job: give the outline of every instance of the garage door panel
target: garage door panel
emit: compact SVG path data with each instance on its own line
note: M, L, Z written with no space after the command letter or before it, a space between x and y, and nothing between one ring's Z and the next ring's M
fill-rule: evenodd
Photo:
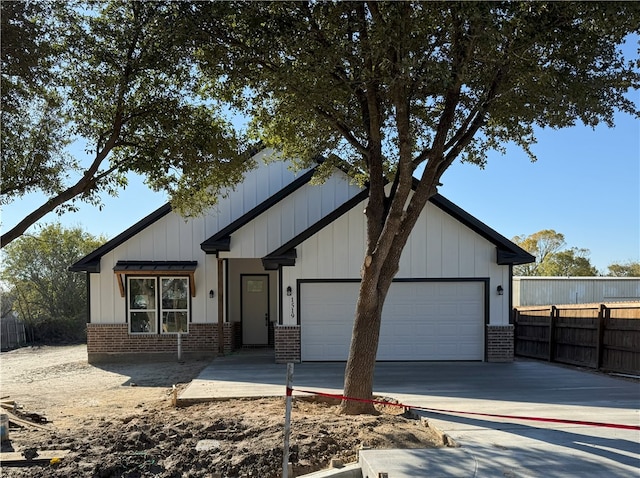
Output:
M484 348L484 283L478 282L393 282L384 306L377 360L482 360ZM355 282L349 283L301 283L301 352L303 361L324 360L347 360L359 285Z
M383 311L383 315L388 314L386 315L393 316L406 316L415 315L416 309L414 305L410 304L399 304L389 304L389 306L385 305ZM404 299L407 300L414 300L412 299Z
M468 316L475 314L478 309L479 303L475 302L463 302L458 305L459 314L465 316L470 315Z
M453 345L441 345L439 348L439 355L441 356L445 359L456 360L456 357L458 357L460 351L458 347Z
M330 360L339 360L344 361L348 356L348 345L346 348L343 343L342 345L319 344L309 346L308 354L311 356L330 357L345 357L345 358L335 359Z
M433 324L431 324L425 321L414 325L414 336L424 337L428 338L431 335L437 335L438 333L436 330L434 333L434 328Z
M457 316L460 312L461 307L459 303L449 302L445 302L438 305L438 311L440 315L449 317L453 317ZM451 300L447 296L447 301Z
M456 336L460 335L460 327L454 324L450 325L442 324L438 324L435 328L435 333L437 336L449 339Z

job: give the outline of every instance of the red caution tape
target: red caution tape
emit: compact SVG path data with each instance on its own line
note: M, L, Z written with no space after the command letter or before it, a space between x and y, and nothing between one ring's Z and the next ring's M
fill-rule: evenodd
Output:
M314 391L295 389L299 392L331 398L343 400L355 401L389 406L393 406L430 412L471 415L499 418L557 423L578 425L603 427L621 429L640 430L640 426L636 425L616 424L600 422L537 417L520 416L474 412L470 412L430 408L389 402L380 400L364 399L349 397L342 395ZM287 389L287 394L293 389Z

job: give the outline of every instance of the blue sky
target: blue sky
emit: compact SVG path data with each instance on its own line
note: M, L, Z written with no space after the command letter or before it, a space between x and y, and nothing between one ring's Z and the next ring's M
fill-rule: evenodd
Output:
M518 235L528 235L543 229L552 229L563 234L568 247L589 248L591 262L603 273L611 262L640 261L640 123L628 115L618 114L615 129L602 125L594 129L581 126L560 130L544 130L538 132L538 144L532 148L539 161L532 163L517 147L509 148L506 155L492 155L484 171L473 165L456 163L444 175L440 192L458 205L508 238Z
M532 164L518 147L508 148L506 155L492 154L484 171L472 164L455 163L443 176L441 194L508 238L521 234L528 235L543 229L553 229L565 235L567 246L590 249L592 263L603 273L611 262L640 261L640 123L628 115L618 114L615 129L602 125L595 129L579 126L562 130L543 130L538 132L538 143L533 149L539 160ZM94 235L103 235L112 238L166 202L167 196L150 191L139 177L132 177L128 188L116 198L105 197L103 210L84 204L79 211L58 216L51 214L44 219L44 223L59 222L68 227L79 226ZM2 208L2 229L6 230L42 202L42 197L32 195Z

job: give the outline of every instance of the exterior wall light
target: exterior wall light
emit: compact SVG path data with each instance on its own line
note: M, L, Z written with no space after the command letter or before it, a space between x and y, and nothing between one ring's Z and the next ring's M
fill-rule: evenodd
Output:
M291 286L288 286L286 290L286 292L287 296L291 296L292 294L292 290Z
M497 288L497 294L502 296L504 294L504 290L502 286L500 285L498 285Z
M209 292L209 298L213 299L215 294L214 293L213 289L212 288Z

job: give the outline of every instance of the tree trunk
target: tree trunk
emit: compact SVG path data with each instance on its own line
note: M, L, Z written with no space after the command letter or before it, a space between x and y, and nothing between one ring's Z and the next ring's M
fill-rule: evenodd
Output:
M356 309L349 356L345 370L344 395L358 400L343 400L341 407L341 413L350 415L361 414L377 414L373 404L367 400L372 400L373 380L380 330L382 310L387 293L392 281L392 276L387 278L379 275L373 267L366 267L366 258Z

